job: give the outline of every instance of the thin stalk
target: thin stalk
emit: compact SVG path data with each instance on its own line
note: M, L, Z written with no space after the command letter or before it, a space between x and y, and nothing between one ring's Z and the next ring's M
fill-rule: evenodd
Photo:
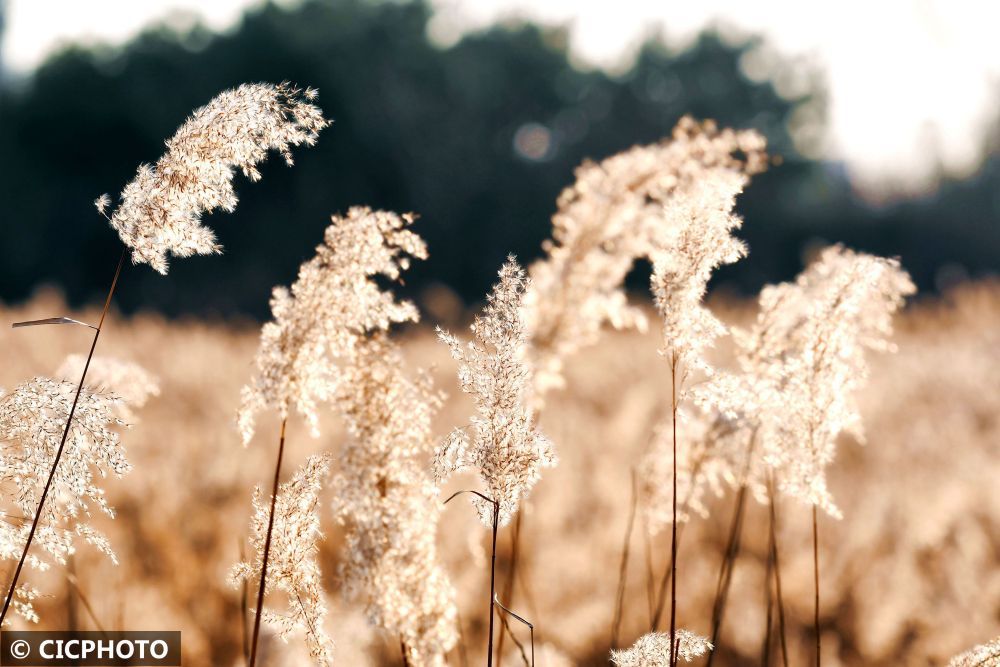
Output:
M650 627L651 632L657 631L660 625L663 611L666 601L666 593L668 585L672 582L674 569L673 569L672 558L670 563L668 563L660 580L658 591L656 608ZM683 524L677 531L677 545L678 549L683 533Z
M773 561L773 570L775 583L776 599L778 614L780 643L783 662L783 667L789 667L786 629L781 581L779 553L777 542L777 527L778 523L776 506L777 500L774 490L773 473L768 473L768 492L769 500L771 557Z
M250 654L249 635L247 624L249 605L249 593L247 581L244 577L241 583L241 630L242 650L244 663L249 663ZM246 560L242 539L239 543L240 562L245 562Z
M408 650L404 640L400 636L400 647L403 667L409 667Z
M739 549L744 515L747 488L744 484L738 493L726 548L725 555L720 567L712 614L712 623L711 644L717 648L710 652L706 665L711 666L717 652L718 640L721 629L735 562Z
M522 661L526 667L533 667L533 660L530 662L527 654L523 645L514 634L505 615L500 614L500 618L504 632L500 633L501 639L505 634L509 634L513 642L514 642L520 653Z
M277 494L279 489L279 484L284 448L287 417L281 423L278 454L275 467L269 518L262 559L261 573L256 604L254 624L251 643L249 667L255 667L256 661L260 626L262 615L266 583L267 569L269 554L272 538Z
M814 566L814 623L816 647L816 667L821 667L821 644L820 621L819 557L818 552L818 509L816 504L813 504L812 509L813 554Z
M670 620L670 639L671 643L670 658L670 666L675 667L677 655L675 643L676 639L676 592L677 576L676 572L677 564L677 414L678 410L677 399L677 358L673 355L671 366L671 400L672 422L672 513L671 536L671 597Z
M762 649L762 656L761 663L762 667L770 667L770 654L773 620L772 574L774 562L771 552L769 537L768 552L764 586L765 592L765 600L766 616L765 631Z
M652 540L648 517L646 517L643 523L643 538L645 555L646 575L646 590L648 621L652 624L655 613L656 603L656 592Z
M517 568L519 551L523 511L519 510L516 514L514 519L514 523L511 535L511 548L510 563L506 580L505 580L502 594L504 599L513 605L514 585ZM505 633L501 633L497 645L497 662L502 665L502 658L504 646Z
M735 563L740 547L742 531L746 510L747 482L753 458L753 453L756 440L756 432L751 434L740 481L740 487L737 497L725 553L720 569L712 615L712 630L711 641L716 650L710 651L706 665L711 666L714 660L718 645L718 640L722 625Z
M127 254L127 248L123 248L111 285L108 291L100 319L98 324L94 329L94 334L89 352L76 391L56 454L45 485L42 491L26 542L11 581L0 616L0 626L6 617L15 592L16 586L43 512L44 504L49 492L69 434L73 418L102 329L106 317L122 271Z
M637 491L636 472L634 467L631 472L631 495L630 510L623 540L622 553L620 563L617 590L611 630L610 646L613 650L618 644L626 588L631 536L633 531L637 505Z
M493 661L494 610L494 601L496 596L495 587L496 553L499 513L499 503L477 491L471 490L461 490L456 492L443 502L447 504L456 497L464 493L471 493L491 504L493 509L492 518L492 544L489 611L488 659L487 667L492 667Z
M492 549L491 562L490 585L489 616L488 656L487 667L492 667L493 661L494 617L495 582L496 558L496 549L498 526L499 503L493 502L492 530Z

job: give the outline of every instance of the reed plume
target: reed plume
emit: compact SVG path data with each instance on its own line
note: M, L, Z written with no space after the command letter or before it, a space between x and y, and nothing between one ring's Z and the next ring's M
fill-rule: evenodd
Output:
M835 457L838 436L845 432L863 442L864 436L856 395L868 378L867 351L891 352L892 317L915 287L898 262L831 245L793 282L764 288L760 297L760 313L753 329L736 337L745 374L752 380L727 396L743 415L756 414L764 461L775 470L778 490L809 505L818 506L835 519L842 516L827 487L826 470Z
M512 256L499 272L499 282L494 286L482 315L477 316L471 330L475 339L464 345L457 337L438 329L439 338L448 346L453 358L459 362L458 378L462 391L473 397L477 410L468 427L455 429L436 453L433 464L435 477L439 480L466 469L476 469L485 485L485 493L497 503L499 525L506 525L540 476L542 468L555 466L556 460L551 443L537 428L529 401L532 373L526 359L527 339L522 312L522 300L529 284L523 271ZM478 498L475 502L484 523L491 526L493 507Z
M334 479L335 512L347 526L345 556L341 569L346 595L363 599L371 623L401 640L406 662L414 667L443 667L446 655L458 642L456 595L437 554L435 540L441 509L437 488L424 467L424 458L433 448L431 421L441 401L424 375L408 378L399 348L383 334L375 334L358 342L352 364L347 369L336 402L346 421L351 438L338 460L338 472Z
M975 647L952 658L948 663L948 667L997 667L1000 663L1000 636L990 642Z
M319 108L310 103L318 94L312 89L302 90L288 83L274 84L245 84L219 94L206 105L196 110L166 143L167 151L154 165L141 164L134 179L122 191L119 204L110 217L110 222L132 254L132 263L146 263L161 274L168 272L168 255L179 257L222 252L212 230L201 224L201 215L219 208L231 213L238 202L231 183L237 169L254 182L262 177L256 166L273 150L281 154L287 164L292 165L291 146L314 144L320 130L328 125ZM102 214L110 203L110 198L103 194L94 203Z
M34 542L42 548L48 559L36 554L26 555L26 562L37 570L47 570L53 562L64 565L68 557L75 552L78 538L91 545L117 565L118 559L107 538L90 524L91 511L95 509L112 518L116 515L98 481L109 473L120 478L132 470L117 430L127 425L119 416L121 401L116 396L83 389L80 393L72 423L63 448L62 460L48 485L50 496L35 524L26 520L18 525L0 522L0 558L15 560L22 556L30 532L34 526ZM3 513L12 517L30 517L37 511L40 496L52 471L52 462L59 450L66 421L77 390L76 383L37 377L18 385L10 394L0 394L0 481L12 486L14 493L3 493L2 500L16 511ZM30 601L39 594L30 587L21 587L12 607L27 620L38 620Z
M417 308L410 302L396 300L392 293L381 289L375 278L380 276L395 281L413 258L426 258L425 242L407 228L413 223L413 216L355 207L344 216L334 216L314 257L303 264L292 288L276 287L271 298L272 320L262 327L260 346L255 359L255 375L242 392L237 421L245 445L253 438L257 413L266 409L274 409L283 420L293 407L305 419L314 435L318 435L318 406L332 398L337 390L343 360L349 361L357 341L371 331L387 329L391 324L418 320Z
M499 271L499 280L489 295L485 309L472 325L473 340L464 345L456 337L438 328L438 336L448 347L453 358L459 362L458 377L462 391L470 395L477 409L468 427L454 429L433 457L433 473L438 482L452 474L468 469L476 469L485 487L485 495L473 491L475 505L482 521L492 528L492 541L487 659L489 666L493 661L496 544L498 527L506 524L517 511L520 503L540 478L542 468L555 466L556 458L550 441L538 430L531 400L532 372L527 359L527 335L523 315L523 300L530 283L512 255Z
M344 368L350 364L365 337L399 322L417 320L418 314L413 303L397 301L392 292L381 290L376 277L396 279L413 257L426 257L426 247L421 238L408 229L414 217L356 207L343 216L334 216L314 257L303 264L291 288L275 288L272 299L273 320L262 326L260 344L255 361L256 373L244 390L236 421L245 445L253 438L258 411L274 408L282 420L272 493L272 510L277 504L287 421L293 407L304 417L314 435L318 435L318 406L333 399L343 380ZM273 525L269 522L263 545L250 663L255 664Z
M252 556L250 560L239 563L232 570L231 579L237 587L256 578L267 560L265 594L283 593L287 601L287 611L263 610L263 619L277 629L279 637L284 638L297 630L304 633L310 656L316 665L327 667L333 664L333 645L323 626L327 612L317 558L317 542L321 537L319 517L319 495L329 471L329 457L324 455L311 456L288 482L283 483L273 505L265 500L258 486L253 496L250 541Z
M631 648L624 650L611 650L611 661L617 667L669 667L679 657L689 662L711 651L714 647L707 639L684 629L676 630L675 646L671 646L671 633L650 632L640 637Z
M662 322L662 342L660 353L669 362L671 394L670 418L671 434L671 547L670 570L661 581L660 593L651 628L655 632L664 602L666 581L670 581L670 636L675 638L676 620L678 487L678 422L682 414L681 405L688 396L691 377L695 372L711 377L712 370L704 358L704 350L727 330L702 303L712 272L721 265L733 263L746 254L745 245L731 234L742 225L742 219L734 212L736 197L749 181L751 174L763 168L765 160L763 139L755 133L740 135L725 130L730 142L706 164L690 159L684 162L685 187L661 207L662 229L650 256L652 262L651 291ZM694 125L687 130L702 143L709 142L716 132L713 125ZM732 156L735 150L742 150L748 158L743 161ZM676 664L675 645L670 642L671 665Z
M576 170L576 182L560 194L551 239L544 242L545 257L530 266L531 285L525 296L525 319L531 344L530 357L534 367L536 401L551 389L563 387L563 362L575 352L596 342L603 326L644 328L647 320L639 309L629 305L623 287L624 279L638 258L653 260L659 253L675 245L679 220L674 211L678 202L688 199L706 182L759 172L767 164L763 137L752 131L719 130L712 122L699 123L688 117L680 119L670 138L648 146L637 146L597 163L587 161Z
M868 378L867 351L891 351L892 317L915 288L897 261L854 252L840 246L830 246L794 281L762 289L758 319L751 332L736 335L744 376L721 379L714 387L717 404L733 413L749 416L762 444L763 463L774 470L779 490L811 506L812 514L814 570L814 620L816 666L821 665L818 509L837 519L842 516L827 487L826 470L835 458L837 439L844 432L863 442L863 430L855 394Z
M224 92L191 116L167 143L168 151L154 166L140 165L135 179L124 188L118 208L109 216L110 197L101 194L93 204L119 234L124 246L97 326L90 325L95 334L69 407L61 436L27 536L0 615L1 624L12 604L20 574L41 521L45 501L57 472L98 341L128 253L131 248L133 262L145 262L164 275L167 271L167 253L180 256L221 251L211 230L200 225L200 215L220 207L232 211L237 201L231 183L236 166L252 179L260 178L255 166L272 149L278 150L291 163L290 145L314 142L318 131L327 124L318 108L298 99L301 91L289 85L255 84ZM32 323L82 323L64 318L56 318ZM315 91L305 90L305 99L315 98Z

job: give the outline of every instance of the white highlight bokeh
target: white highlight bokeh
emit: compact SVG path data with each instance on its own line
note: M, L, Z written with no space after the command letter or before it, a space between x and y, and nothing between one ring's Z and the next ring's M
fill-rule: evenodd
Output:
M873 192L884 186L921 189L941 166L957 176L972 172L982 159L983 137L996 126L1000 71L1000 51L993 36L1000 22L1000 3L977 0L857 0L823 4L791 1L700 0L694 3L665 0L431 0L438 9L430 34L443 43L496 20L525 17L552 25L570 25L573 54L581 64L621 68L646 36L662 31L675 46L687 42L706 26L717 25L766 36L770 45L784 56L818 64L825 71L829 94L829 134L822 146L824 157L845 161L854 180ZM27 72L61 44L71 40L120 42L134 35L150 21L178 11L200 15L204 23L215 30L231 27L253 0L97 0L56 2L49 0L9 0L3 58L6 65L16 72Z

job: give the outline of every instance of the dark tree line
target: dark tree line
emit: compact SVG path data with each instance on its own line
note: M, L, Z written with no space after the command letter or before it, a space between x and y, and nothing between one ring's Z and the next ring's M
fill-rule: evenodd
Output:
M493 28L441 50L425 37L430 11L422 2L383 3L360 0L314 0L289 9L268 5L249 13L235 31L217 36L204 30L151 29L119 50L70 48L51 58L27 81L0 91L0 299L24 299L38 283L58 283L74 303L94 298L104 288L118 252L117 240L90 204L102 192L118 193L140 162L153 162L185 115L223 89L245 81L291 81L320 88L320 104L335 124L324 132L317 147L297 151L295 169L271 160L260 183L238 182L241 204L234 215L218 214L209 219L227 250L222 258L197 258L175 263L167 280L142 267L131 270L118 294L126 311L142 306L169 312L265 315L270 286L290 281L299 262L311 254L331 213L358 203L421 214L418 230L429 241L432 258L412 272L408 287L416 293L432 283L445 283L469 301L482 298L506 254L513 252L527 262L537 254L560 190L572 180L572 168L586 157L597 158L666 135L683 113L762 130L784 161L754 183L741 200L751 255L718 278L746 293L799 271L803 249L817 240L846 242L859 248L900 256L923 288L933 288L941 275L995 272L1000 248L1000 162L992 161L972 181L946 182L936 196L875 210L858 202L838 169L797 156L786 128L790 115L809 98L784 100L769 83L755 83L743 76L738 62L751 43L734 46L708 32L682 53L649 42L630 71L620 76L575 69L567 59L564 34L529 25ZM531 128L546 141L519 153L516 138Z

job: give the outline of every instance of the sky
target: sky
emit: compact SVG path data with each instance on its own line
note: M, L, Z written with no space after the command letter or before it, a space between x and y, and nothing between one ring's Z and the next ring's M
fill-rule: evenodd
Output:
M995 47L996 26L1000 25L1000 3L977 0L843 0L834 4L791 1L702 0L685 2L662 0L430 0L437 9L430 35L445 45L464 33L500 20L527 18L551 25L569 25L574 58L583 65L620 69L642 40L652 34L664 34L670 43L681 47L706 26L717 26L736 34L764 35L768 47L747 59L746 70L754 76L766 76L769 52L823 71L829 95L827 136L813 137L803 146L825 158L841 160L860 189L876 196L889 190L920 191L940 166L959 177L975 170L982 156L983 137L1000 120L997 105L1000 89L1000 48ZM169 15L197 15L207 26L221 31L234 25L243 11L260 0L7 0L7 21L2 58L9 70L27 74L54 49L69 41L118 43L128 39L149 23ZM782 82L794 89L794 78Z

